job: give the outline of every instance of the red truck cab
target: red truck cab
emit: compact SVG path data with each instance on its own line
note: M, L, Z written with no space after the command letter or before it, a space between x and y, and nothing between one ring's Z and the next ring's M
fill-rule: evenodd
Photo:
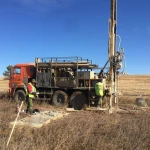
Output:
M14 99L21 100L22 98L24 99L26 94L25 93L25 84L26 84L32 80L34 77L35 79L35 64L33 63L29 63L25 64L16 64L11 70L9 84L9 92L10 96L16 98Z

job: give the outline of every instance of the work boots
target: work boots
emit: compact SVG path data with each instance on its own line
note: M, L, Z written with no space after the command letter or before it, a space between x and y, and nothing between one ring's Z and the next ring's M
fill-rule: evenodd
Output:
M27 109L26 112L27 115L32 115L32 111Z
M99 110L101 108L100 105L97 105L97 110Z

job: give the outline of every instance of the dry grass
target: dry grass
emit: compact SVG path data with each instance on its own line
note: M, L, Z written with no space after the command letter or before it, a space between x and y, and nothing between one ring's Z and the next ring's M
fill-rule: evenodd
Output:
M50 124L38 130L36 129L24 128L21 130L15 130L9 146L9 149L13 149L22 150L20 149L29 150L27 149L35 150L33 149L41 150L45 149L46 150L53 150L53 149L57 150L64 149L62 150L72 149L70 150L83 149L96 150L103 149L134 149L145 150L149 148L150 131L149 128L150 121L149 119L150 115L148 113L135 115L127 114L122 115L118 114L109 115L104 113L88 112L77 112L63 119L56 121L54 121ZM9 132L10 134L10 129L8 129L8 123L16 116L11 112L14 112L14 109L9 109L8 105L6 103L2 104L5 106L2 110L1 116L0 139L0 149L5 149L6 142L8 138ZM8 103L11 108L12 104Z
M0 77L0 91L8 91L9 87L9 80L8 80L4 78Z
M150 97L150 75L123 75L119 77L119 83L118 81L119 88L125 96L126 95L149 95Z
M52 121L50 124L39 129L34 129L26 127L22 128L23 129L16 128L11 139L8 149L11 150L57 150L74 150L78 149L93 150L114 150L119 149L119 150L123 149L136 150L146 150L150 149L150 129L149 131L150 123L150 111L138 113L133 113L123 114L119 113L109 114L105 112L93 111L80 111L78 112L74 112L67 116L59 120ZM0 100L0 149L4 150L6 149L6 145L11 129L9 125L10 121L14 120L16 116L16 112L15 110L16 106L14 102L8 100ZM42 107L42 105L36 104L36 107ZM20 118L24 117L23 113Z
M25 127L21 129L16 129L11 139L8 149L11 150L75 150L79 149L94 150L144 150L150 150L150 129L149 131L150 123L150 110L140 112L123 114L119 113L109 114L105 112L102 113L98 111L84 111L74 112L62 119L53 121L49 124L39 129L34 129ZM4 92L0 94L0 149L5 150L5 148L11 128L9 128L9 123L15 119L16 115L16 104L8 100L8 95ZM141 81L139 81L139 77L123 76L120 80L120 87L123 92L129 94L134 94L140 90L134 88L137 84L139 88L144 83ZM119 100L120 106L131 108L135 105L136 96L121 96ZM149 87L149 81L146 81L150 78L149 75L146 79L140 76L140 79L144 79L143 81L147 83L143 87L146 94L150 94ZM53 107L46 104L36 104L35 107L42 109L45 107L50 110ZM146 101L150 105L150 96L145 96ZM23 114L19 117L24 117ZM128 83L131 82L132 84Z

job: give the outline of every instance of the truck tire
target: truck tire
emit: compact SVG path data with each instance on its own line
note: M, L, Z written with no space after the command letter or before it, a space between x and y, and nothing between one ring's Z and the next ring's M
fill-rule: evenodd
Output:
M24 91L25 90L17 90L14 95L14 99L18 105L19 103L20 105L21 101L24 101L25 103L26 99L26 95Z
M67 106L68 95L63 91L59 90L55 92L52 98L52 104L56 106L61 107Z
M84 94L85 93L79 92L81 91L77 91L73 93L70 98L70 102L71 108L72 106L75 110L79 110L83 109L87 99L86 98Z

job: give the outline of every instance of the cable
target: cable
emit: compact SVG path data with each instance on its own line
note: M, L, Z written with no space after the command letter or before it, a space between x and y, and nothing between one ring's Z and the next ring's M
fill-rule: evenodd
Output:
M124 55L124 67L122 72L120 73L124 73L124 72L126 68L126 60Z

